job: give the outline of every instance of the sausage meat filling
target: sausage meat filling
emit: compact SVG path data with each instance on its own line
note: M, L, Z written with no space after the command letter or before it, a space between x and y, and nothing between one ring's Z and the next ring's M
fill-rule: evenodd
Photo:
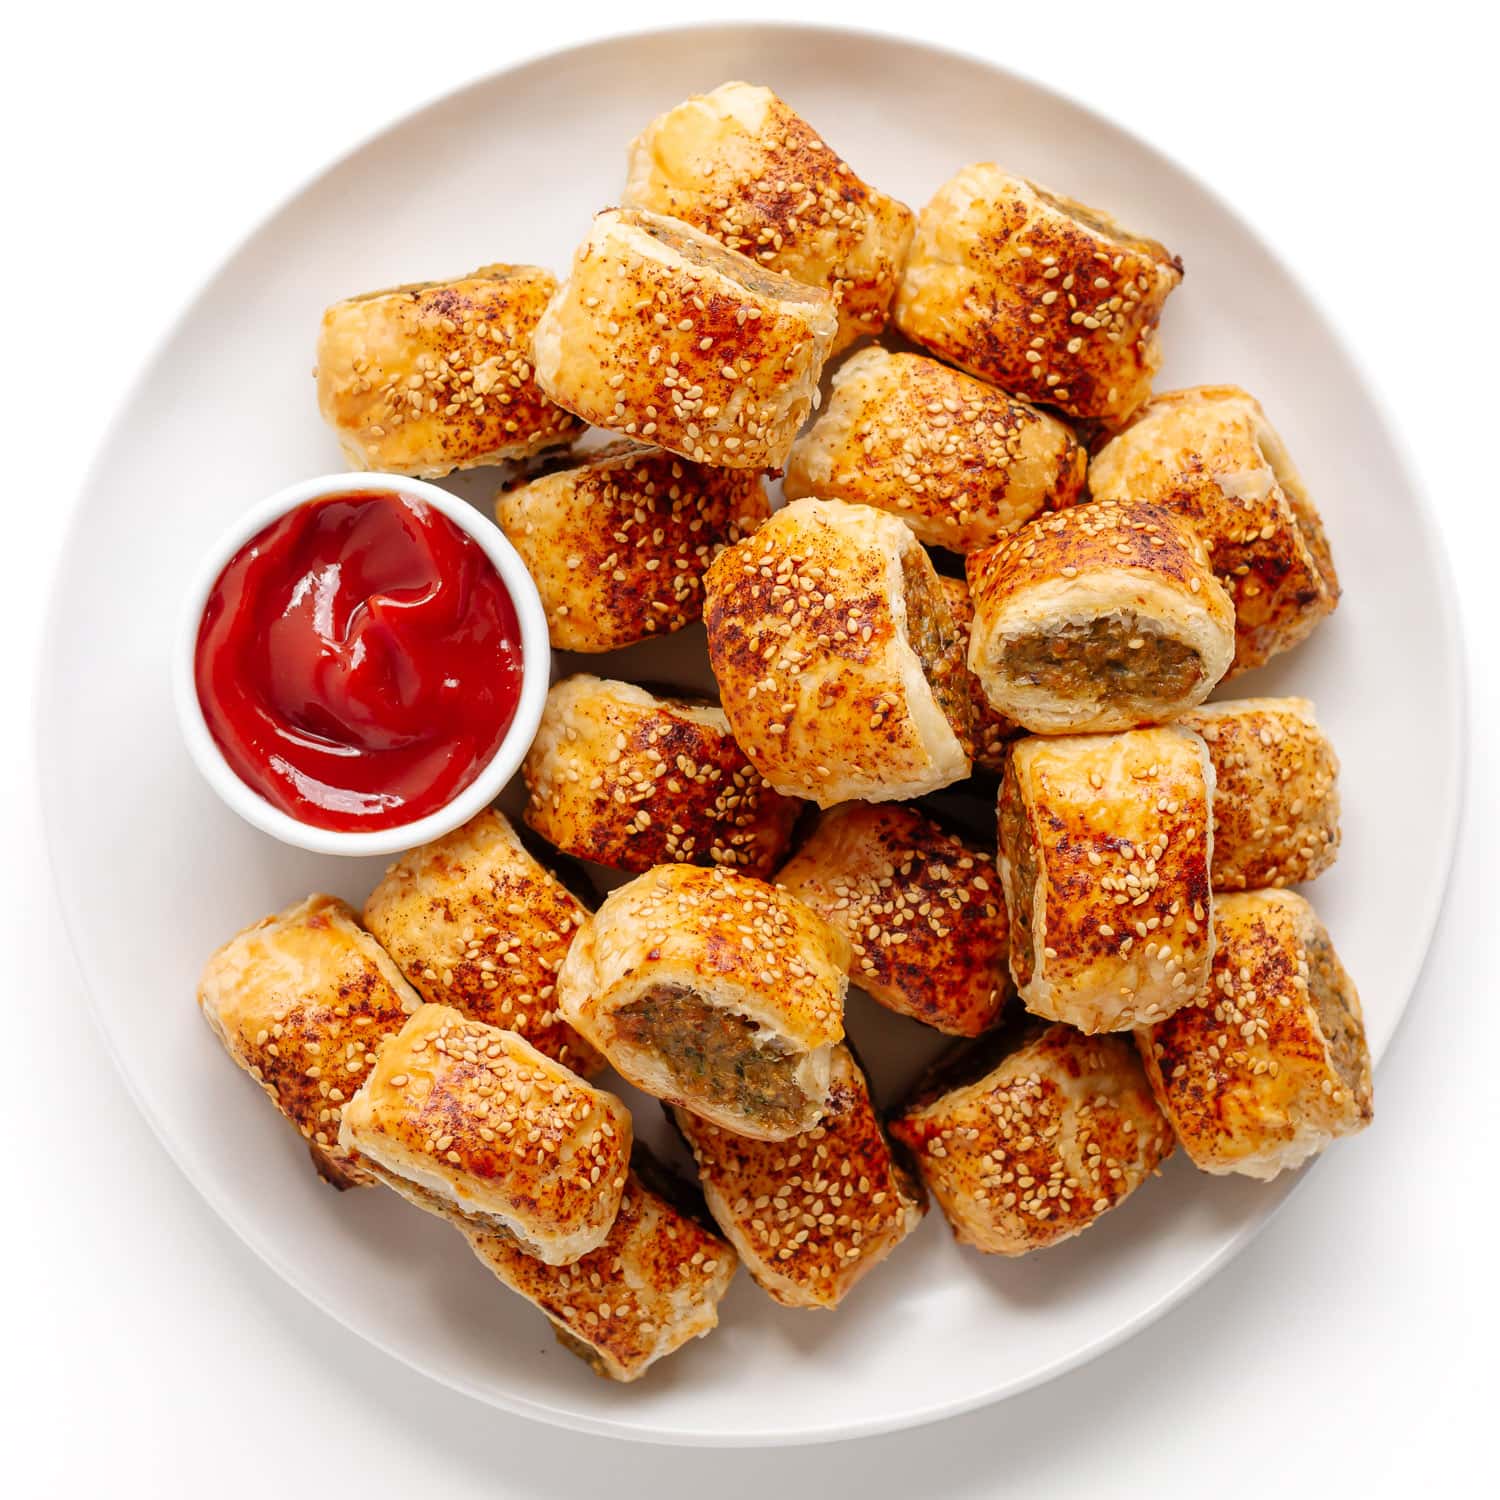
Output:
M908 643L916 653L939 706L959 739L967 748L971 743L970 690L966 664L966 643L933 571L924 562L920 548L913 547L904 552L901 560Z
M1190 644L1162 635L1127 612L1084 622L1067 624L1047 631L1013 637L1005 644L1001 667L1010 680L1038 687L1060 699L1084 699L1113 704L1185 700L1203 680L1204 672L1201 656Z
M1352 1014L1344 997L1343 989L1347 981L1341 973L1328 939L1319 933L1307 946L1309 994L1328 1047L1330 1061L1341 1082L1352 1091L1358 1091L1364 1075L1364 1052L1362 1030Z
M1035 848L1019 791L1012 776L1003 781L999 810L998 836L1001 848L1011 867L1014 902L1011 912L1010 943L1013 977L1020 986L1030 983L1034 969L1033 921L1035 894L1038 876Z

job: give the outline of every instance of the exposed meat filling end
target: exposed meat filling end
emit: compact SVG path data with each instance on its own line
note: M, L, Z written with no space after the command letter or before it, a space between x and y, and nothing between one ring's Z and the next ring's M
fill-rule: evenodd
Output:
M919 551L907 550L902 559L907 637L943 714L966 749L971 748L970 695L965 658L966 643L954 621L935 574L922 565L923 560Z
M1069 623L1044 632L1015 636L1005 643L1001 670L1013 681L1039 687L1054 697L1121 705L1185 700L1204 679L1201 655L1189 644L1160 634L1128 612L1085 622Z
M1019 792L1012 777L1003 782L999 811L998 835L1001 847L1011 867L1014 905L1010 912L1010 945L1012 976L1017 984L1023 986L1031 982L1034 966L1033 923L1034 900L1038 876L1035 848Z
M1362 1030L1343 998L1340 973L1330 945L1326 938L1316 936L1307 947L1309 993L1329 1050L1330 1061L1341 1082L1352 1091L1357 1091L1362 1080L1364 1052Z

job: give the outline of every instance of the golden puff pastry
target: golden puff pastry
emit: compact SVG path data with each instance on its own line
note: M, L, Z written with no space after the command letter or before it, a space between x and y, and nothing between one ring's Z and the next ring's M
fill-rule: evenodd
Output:
M521 769L530 796L523 816L533 830L570 855L638 874L665 862L720 866L766 877L785 856L802 803L772 791L735 741L722 708L681 699L661 698L634 684L577 674L552 686L538 731Z
M826 1107L833 1047L843 1038L843 1007L850 954L846 940L796 898L751 877L683 865L661 865L612 892L577 936L558 979L561 1010L629 1082L644 1091L742 1135L765 1140L785 1139L815 1125Z
M963 664L963 644L932 563L909 529L892 516L867 506L803 499L777 512L756 534L719 555L706 577L705 620L710 661L730 725L742 748L774 789L828 806L850 799L893 800L917 796L968 776L968 684Z
M915 223L910 208L866 185L801 117L768 88L733 81L691 98L655 119L631 145L623 203L682 220L764 266L832 293L840 320L835 349L883 329Z
M908 338L1015 395L1055 406L1075 417L1121 422L1146 400L1160 360L1157 327L1166 299L1182 279L1182 262L1155 241L1133 235L1105 214L1006 172L991 162L967 166L941 188L921 212L895 305L895 323Z
M833 1308L919 1224L927 1209L925 1192L894 1151L876 1113L865 1079L846 1046L834 1051L828 1105L820 1124L786 1141L767 1142L745 1139L678 1108L672 1116L692 1151L708 1208L756 1282L779 1304L802 1308Z
M202 972L196 997L206 1020L233 1060L244 1068L306 1139L318 1173L339 1189L372 1181L364 1162L339 1143L340 1116L374 1064L379 1039L399 1030L421 1001L377 942L359 927L352 908L329 895L314 895L248 927L215 952Z
M1109 735L1024 739L1013 745L999 800L999 865L1010 921L1010 968L1026 1007L1039 1016L1065 1022L1086 1033L1117 1031L1165 1018L1204 988L1213 952L1211 885L1213 766L1201 736L1174 726Z
M960 1242L992 1254L1018 1256L1059 1243L1082 1232L1141 1185L1173 1151L1172 1134L1155 1103L1134 1048L1125 1037L1085 1037L1065 1025L1032 1023L976 1045L938 1070L936 1086L923 1091L891 1124L892 1134L914 1152L920 1172Z
M1094 497L1158 503L1185 519L1204 538L1214 570L1232 596L1236 612L1236 652L1232 672L1244 671L1297 644L1336 606L1341 592L1321 520L1290 455L1255 399L1234 386L1192 388L1160 395L1093 458L1088 477Z
M973 618L973 601L965 579L940 576L939 581L954 619L965 657L964 674L968 689L970 716L970 735L973 761L976 767L996 775L1003 774L1008 743L1023 732L1019 725L991 705L980 680L967 667L967 644Z
M1333 747L1316 722L1312 703L1302 698L1260 698L1208 704L1182 715L1177 722L1198 732L1205 741L1216 772L1212 882L1215 891L1255 889L1301 884L1316 877L1335 863L1340 841L1339 763Z
M965 553L995 542L1049 506L1071 505L1081 494L1086 466L1085 451L1062 421L979 380L923 356L870 347L855 354L834 371L830 401L809 430L793 444L783 487L788 498L812 496L871 504L902 519L923 543Z
M1362 1130L1373 1118L1371 1069L1358 994L1310 904L1294 892L1271 890L1223 895L1216 900L1217 947L1210 986L1167 1021L1137 1033L1152 1088L1188 1155L1199 1168L1214 1173L1238 1173L1267 1180L1322 1150L1332 1139Z
M621 1100L590 1085L513 1032L468 1019L450 1006L423 1005L396 1036L383 1043L374 1068L344 1110L338 1141L347 1152L357 1152L373 1174L417 1206L512 1238L526 1253L552 1265L568 1264L602 1244L619 1207L630 1159L633 1124Z
M1228 669L1234 650L1234 605L1211 571L1202 542L1184 525L1160 507L1097 502L1039 518L993 547L969 556L967 569L974 610L967 661L995 708L1034 732L1048 734L1107 731L1164 721L1202 702Z
M569 1266L552 1266L525 1253L511 1237L466 1227L464 1235L478 1260L507 1287L528 1299L552 1321L560 1344L586 1360L599 1375L624 1383L637 1379L659 1359L717 1326L719 1306L738 1264L733 1248L688 1210L685 1192L666 1183L664 1173L649 1172L640 1146L618 1211L605 1243Z
M534 329L557 284L551 273L533 266L491 265L454 281L417 283L339 301L324 312L318 345L316 374L320 408L353 468L432 478L457 470L529 456L547 447L568 442L582 431L582 422L547 399L534 381L530 347Z
M1008 921L993 856L959 838L914 808L851 802L820 815L807 841L778 875L776 881L846 935L853 953L851 979L885 1007L953 1035L975 1036L995 1023L1011 992L1007 969Z
M778 468L811 408L838 325L832 295L766 269L680 221L634 209L601 212L574 258L570 276L545 308L533 342L538 384L557 403L600 427L672 450L693 461L727 468Z
M606 652L674 632L702 617L703 573L722 548L753 532L771 511L760 473L696 465L674 454L625 442L580 457L576 463L503 492L496 504L496 520L520 554L539 590L553 648L590 653Z

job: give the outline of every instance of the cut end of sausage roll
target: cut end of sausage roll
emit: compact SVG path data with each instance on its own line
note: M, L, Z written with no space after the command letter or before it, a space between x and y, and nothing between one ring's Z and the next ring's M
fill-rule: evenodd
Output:
M883 1006L950 1034L975 1037L996 1022L1011 992L1007 968L1008 922L993 858L910 807L851 803L821 814L808 839L776 880L846 936L853 952L850 978Z
M974 613L967 662L995 708L1037 734L1097 732L1160 722L1202 702L1228 669L1234 650L1234 606L1212 572L1202 544L1188 527L1158 506L1094 502L1034 520L1013 536L967 559Z
M942 575L939 581L956 625L964 657L964 673L968 687L972 756L975 767L995 775L1003 774L1009 742L1024 732L1019 725L991 705L980 680L967 667L968 642L973 619L973 603L966 580Z
M558 283L549 272L533 266L491 265L454 281L417 283L335 302L324 314L318 344L316 375L320 408L352 468L430 478L481 465L527 457L545 448L569 442L583 430L578 419L546 398L534 382L531 351L532 334Z
M452 1006L472 1019L515 1032L547 1056L586 1076L602 1068L604 1060L557 1014L555 995L556 974L575 932L588 910L562 883L531 856L504 815L488 809L445 837L401 855L389 868L364 905L363 920L426 1002Z
M537 381L551 399L595 425L672 450L697 463L733 468L779 467L812 406L838 324L831 295L759 265L681 221L634 209L612 209L598 215L563 284L542 314L533 343Z
M991 162L966 167L942 187L922 211L896 299L895 322L905 335L943 358L1019 396L1057 407L1075 417L1120 422L1146 401L1160 358L1157 327L1166 299L1182 279L1182 262L1156 242L1128 232L1107 215L1006 172Z
M352 909L332 896L314 895L246 928L209 958L199 982L197 998L204 1017L233 1060L258 1083L280 1112L306 1138L317 1171L337 1188L369 1183L373 1178L357 1154L339 1143L340 1120L346 1105L374 1064L379 1039L399 1030L421 1001L377 942L360 928Z
M1156 1097L1195 1166L1212 1173L1236 1173L1267 1180L1319 1153L1332 1139L1360 1131L1373 1119L1371 1066L1358 994L1309 902L1291 891L1260 891L1222 895L1215 903L1216 950L1210 986L1165 1023L1138 1032L1140 1048Z
M827 806L851 799L882 801L914 797L968 776L969 692L959 632L930 559L910 531L895 518L869 506L799 499L775 514L756 534L719 555L706 577L705 621L709 655L725 712L741 747L773 788Z
M375 1067L345 1109L338 1139L345 1150L359 1153L374 1175L421 1208L511 1238L528 1254L554 1266L573 1262L603 1243L618 1209L630 1160L632 1129L630 1115L619 1098L593 1087L512 1032L470 1020L451 1007L424 1004L381 1049Z
M1300 642L1337 606L1340 588L1320 518L1299 473L1258 401L1236 386L1204 386L1161 394L1094 457L1088 474L1094 497L1152 501L1187 520L1205 541L1214 571L1232 596L1236 613L1236 650L1232 673L1252 668Z
M802 803L773 791L734 740L723 710L711 705L657 696L633 684L580 674L562 680L550 690L538 732L521 769L530 795L523 817L535 832L572 856L635 873L669 862L721 866L763 878L785 857Z
M736 1133L761 1140L783 1140L816 1125L826 1106L833 1047L842 1039L849 950L846 940L795 897L750 877L680 865L664 865L613 891L574 942L559 978L559 1003L565 1015L634 1086Z
M503 492L496 503L496 519L521 556L541 596L554 649L603 653L674 632L702 617L703 573L722 549L754 531L771 512L762 476L756 472L702 466L665 451L623 442L581 457L576 463Z
M835 1308L869 1270L886 1258L923 1218L927 1204L921 1185L897 1156L875 1110L866 1081L846 1046L834 1050L827 1110L818 1126L783 1142L747 1140L678 1108L671 1115L692 1151L708 1208L757 1283L778 1303L796 1308Z
M993 543L1048 507L1071 505L1082 494L1086 453L1062 421L985 383L925 357L871 347L852 356L833 374L831 398L811 428L793 444L783 488L788 499L809 496L868 504L899 517L924 544L964 553Z
M465 1236L476 1257L506 1286L529 1300L552 1321L559 1342L602 1376L625 1383L639 1378L659 1359L711 1331L718 1323L718 1307L738 1264L733 1247L674 1201L678 1193L665 1194L644 1179L641 1147L637 1146L635 1168L629 1172L620 1206L605 1243L569 1266L551 1266L525 1253L511 1237L466 1227Z
M1010 967L1027 1010L1091 1033L1124 1030L1166 1018L1206 984L1213 952L1211 887L1213 766L1202 738L1187 728L1168 727L1109 735L1024 739L1013 745L999 800L999 867L1010 919Z
M1311 881L1335 863L1341 838L1337 755L1315 720L1313 704L1302 698L1260 698L1211 703L1182 715L1178 722L1202 735L1215 768L1213 883L1215 891L1275 888Z
M1018 1256L1059 1243L1084 1231L1152 1175L1173 1150L1172 1134L1156 1106L1135 1050L1124 1037L1084 1037L1066 1026L1033 1023L1003 1040L1010 1049L991 1067L983 1042L978 1076L916 1101L891 1123L892 1134L913 1151L920 1172L960 1241L990 1254Z
M865 184L796 112L767 88L731 81L704 95L696 95L655 119L631 145L624 204L682 220L766 267L830 292L840 319L835 349L883 329L915 222L910 208Z

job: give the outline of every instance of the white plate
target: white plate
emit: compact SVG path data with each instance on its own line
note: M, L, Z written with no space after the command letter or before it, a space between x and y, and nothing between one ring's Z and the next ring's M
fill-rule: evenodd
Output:
M1339 612L1306 645L1235 689L1311 695L1344 758L1345 844L1340 864L1312 893L1363 993L1374 1054L1387 1045L1417 976L1441 898L1457 814L1462 713L1459 644L1438 543L1377 409L1317 310L1251 231L1202 186L1148 148L1073 103L981 63L897 41L831 31L749 26L615 40L546 58L493 77L398 124L304 189L222 268L183 317L113 430L81 498L52 622L41 717L44 808L62 903L100 1022L140 1105L183 1170L244 1240L315 1304L390 1353L473 1397L545 1420L620 1436L689 1443L786 1443L856 1435L922 1422L998 1399L1081 1362L1146 1323L1227 1261L1292 1187L1201 1177L1180 1161L1081 1239L1017 1263L960 1250L936 1214L832 1316L778 1309L742 1274L724 1305L722 1327L627 1388L601 1381L556 1345L542 1316L492 1281L451 1231L381 1190L335 1195L313 1177L302 1145L222 1054L192 1003L196 974L209 951L241 925L316 887L361 900L378 869L296 852L242 825L196 777L179 742L167 689L174 608L201 550L243 509L280 485L339 465L308 374L320 309L337 296L509 259L563 267L593 212L618 194L627 140L661 108L730 77L766 82L786 96L871 180L917 205L961 163L991 157L1114 213L1183 254L1189 275L1164 317L1165 384L1235 381L1262 396L1323 508L1346 592ZM850 1016L880 1090L889 1093L931 1049L930 1034L862 1002ZM660 658L636 651L620 668L663 676ZM1380 1150L1379 1112L1373 1134L1338 1149ZM472 497L494 486L490 475L455 486Z

